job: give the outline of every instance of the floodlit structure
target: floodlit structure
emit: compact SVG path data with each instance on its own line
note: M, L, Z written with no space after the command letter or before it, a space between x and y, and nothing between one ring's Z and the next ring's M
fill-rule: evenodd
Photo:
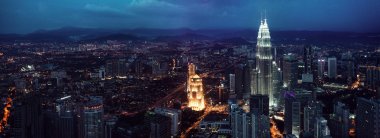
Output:
M256 82L258 87L254 90L254 94L259 94L268 95L269 97L269 105L274 105L273 89L272 68L272 59L273 59L271 51L271 43L270 39L271 39L269 30L268 25L266 19L265 19L261 21L260 27L258 33L256 51L256 67L257 77L254 77L258 80Z
M188 107L189 107L193 110L198 111L202 110L205 108L204 93L202 79L200 76L195 73L195 65L192 63L191 62L188 66L188 75L187 86L188 102Z

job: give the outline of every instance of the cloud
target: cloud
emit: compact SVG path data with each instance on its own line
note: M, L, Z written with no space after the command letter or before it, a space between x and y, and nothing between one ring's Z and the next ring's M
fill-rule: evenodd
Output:
M130 28L139 27L162 28L188 27L193 28L256 28L260 19L260 13L266 9L271 29L278 30L314 30L357 31L365 31L380 30L380 18L378 18L380 11L380 1L376 0L368 0L364 1L352 0L278 0L107 0L103 1L99 0L41 0L25 1L21 3L13 0L0 0L0 33L5 32L30 32L34 30L50 28L58 28L64 26L87 26L103 28Z
M89 13L95 16L112 17L126 17L131 16L134 14L129 12L128 12L124 10L116 8L112 8L108 6L102 5L91 4L87 4L84 6L84 10Z

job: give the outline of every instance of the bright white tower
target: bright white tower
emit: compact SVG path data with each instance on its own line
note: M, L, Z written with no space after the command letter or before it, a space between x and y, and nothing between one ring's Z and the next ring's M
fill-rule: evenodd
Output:
M273 59L271 51L271 47L270 34L266 18L265 20L261 20L261 21L258 33L256 51L256 61L257 83L257 87L255 91L254 89L254 94L261 94L268 95L269 99L269 104L270 106L275 104L273 94L272 63L272 59Z

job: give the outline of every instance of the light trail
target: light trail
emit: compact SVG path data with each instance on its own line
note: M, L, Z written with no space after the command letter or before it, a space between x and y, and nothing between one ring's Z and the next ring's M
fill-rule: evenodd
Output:
M351 85L351 89L355 89L359 87L360 85L360 79L358 74L357 76L357 80Z
M4 105L3 112L4 112L3 115L2 119L0 121L0 133L3 133L5 128L8 124L8 121L11 113L9 109L10 108L12 107L12 100L13 102L12 98L11 98L16 89L15 87L11 87L7 90L10 92L6 100L5 107Z
M356 136L355 129L356 123L355 125L355 121L356 120L352 119L351 124L353 127L349 129L349 136L351 137L355 137Z
M224 113L227 114L226 109L227 109L227 105L220 105L218 106L206 106L206 107L203 114L202 114L194 124L187 129L186 130L185 132L181 133L181 138L186 138L191 130L197 128L198 126L205 117L213 111L220 113Z
M6 100L6 104L4 108L3 109L3 117L1 121L0 122L0 133L4 132L4 128L7 126L9 117L10 116L10 112L9 108L13 107L12 106L12 100L9 96Z
M157 101L152 105L146 108L144 108L140 110L132 112L127 112L125 111L121 112L122 115L127 116L133 116L139 113L147 110L152 109L156 107L161 106L163 103L168 101L176 95L174 94L178 94L181 93L184 88L185 90L185 83L183 83L176 88L172 90L173 91L169 93L169 94Z
M182 132L180 137L182 138L186 138L191 130L196 128L206 116L210 113L211 109L210 107L206 107L203 114L202 114L194 124L187 129L186 130L183 134Z
M270 119L271 126L270 130L271 138L283 138L283 136L277 127L275 122L274 121L272 117Z

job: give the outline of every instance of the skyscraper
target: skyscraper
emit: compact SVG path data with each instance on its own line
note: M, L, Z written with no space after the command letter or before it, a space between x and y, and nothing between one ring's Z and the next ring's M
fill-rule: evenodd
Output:
M304 65L304 72L302 73L307 74L313 74L314 76L314 66L313 61L314 57L313 56L313 48L310 46L305 46L304 49L304 55L303 59Z
M235 94L235 74L229 74L229 86L230 94L233 95Z
M84 114L84 137L87 138L102 138L103 136L103 113L104 115L103 101L102 97L90 97L86 103L84 103L83 116Z
M319 59L318 60L318 78L323 78L325 70L325 59L323 58Z
M356 118L356 137L361 138L379 138L380 136L380 100L368 100L364 98L359 98L357 99Z
M317 117L315 120L314 128L315 130L314 134L314 138L331 138L330 133L330 131L327 125L327 120L325 118L321 117Z
M250 98L250 112L254 112L252 111L257 110L256 112L259 114L263 114L264 115L269 116L269 100L267 95L262 95L258 94L260 95L252 95Z
M158 114L154 114L152 119L150 123L150 137L153 138L169 138L171 134L171 121L170 117L169 117L162 115Z
M285 101L285 111L284 126L284 130L286 134L295 134L298 138L303 128L303 119L304 108L312 98L311 94L309 93L298 93L286 92Z
M256 51L256 64L257 80L258 86L257 84L257 89L255 94L259 94L268 95L269 97L269 105L274 105L273 90L272 81L272 59L273 59L271 51L271 43L270 39L271 39L267 21L266 19L265 19L261 21L261 22L258 33Z
M350 123L349 116L349 108L344 104L340 102L336 102L334 105L334 112L331 116L330 114L330 122L331 136L333 136L335 138L345 138L349 137L349 127Z
M331 78L336 78L337 74L337 59L334 57L330 58L328 58L328 77Z
M320 102L316 101L310 101L307 106L304 107L304 113L303 118L304 122L304 127L303 129L304 133L312 134L314 133L314 129L315 119L318 117L322 116L322 104Z
M161 107L163 108L155 108L155 110L154 110L156 114L158 114L168 117L170 117L171 125L171 136L176 136L178 134L179 130L180 119L181 114L181 110L173 109L169 108L165 108Z
M195 73L195 65L192 63L191 62L188 66L188 78L187 85L188 103L189 101L188 106L189 107L193 110L200 111L198 110L202 110L205 108L204 93L202 79L200 76Z
M297 83L297 74L298 64L295 55L291 53L287 53L289 54L284 55L283 68L283 82L284 86L290 89L292 89L296 87Z
M232 137L237 138L270 138L270 134L269 130L270 126L269 121L269 117L264 115L257 112L259 110L255 110L255 112L245 112L242 108L235 104L233 104L232 103L230 112L231 120Z

